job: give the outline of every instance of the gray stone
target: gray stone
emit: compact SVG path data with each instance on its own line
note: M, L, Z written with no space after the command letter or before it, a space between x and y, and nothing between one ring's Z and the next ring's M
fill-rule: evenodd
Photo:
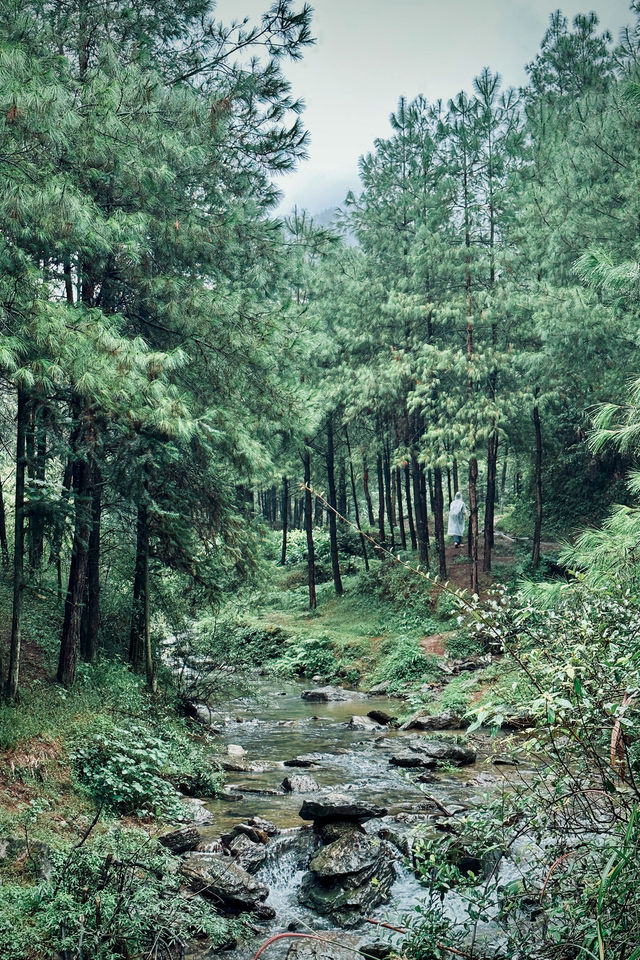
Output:
M317 782L312 776L306 775L293 775L285 777L282 782L282 786L285 792L292 793L311 793L319 790L319 786Z
M321 931L321 940L299 939L292 943L286 955L286 960L353 960L357 955L356 949L359 938L353 937L352 944L343 930L339 931Z
M182 798L181 802L185 810L185 814L184 819L198 825L207 825L213 823L214 819L213 815L204 805L204 801L196 798L187 797L189 798Z
M347 795L335 792L319 796L317 799L304 801L299 814L303 819L314 820L345 820L362 821L386 815L386 809L376 803L367 801L359 801Z
M267 854L267 849L263 843L257 843L253 841L244 833L241 833L232 839L228 846L228 849L234 861L250 874L254 874L265 861Z
M380 841L352 828L352 830L322 848L311 861L309 867L317 876L325 878L332 878L368 872L377 865L381 855L381 846Z
M464 721L461 717L449 709L447 709L436 715L430 715L423 710L417 711L411 718L401 725L400 729L409 731L412 730L436 730L459 729L464 726L468 726L468 721Z
M304 700L315 702L346 701L362 699L365 695L357 691L349 690L338 687L328 685L326 686L303 691L301 695Z
M460 745L452 741L436 740L423 740L419 738L411 738L406 744L405 749L401 749L391 757L391 763L398 766L407 767L419 767L431 770L438 762L448 762L456 766L464 766L475 762L477 755L473 748Z
M397 719L386 711L378 709L374 709L368 712L367 716L375 722L384 726L391 724Z
M195 849L200 842L200 834L198 830L195 826L189 825L162 835L158 839L160 843L174 854L178 855Z
M282 764L286 767L295 768L313 768L318 765L308 757L302 756L287 760Z
M183 861L179 871L194 891L224 907L229 907L241 911L250 911L267 898L269 892L267 888L229 858L211 854L189 854Z
M367 693L371 696L382 696L386 695L388 690L388 686L389 686L387 682L381 682L371 687Z
M354 715L351 718L348 724L349 728L360 731L366 732L379 731L381 726L377 723L365 717Z

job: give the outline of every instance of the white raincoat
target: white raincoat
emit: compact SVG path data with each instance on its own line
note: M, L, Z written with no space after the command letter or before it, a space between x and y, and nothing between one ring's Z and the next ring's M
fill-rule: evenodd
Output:
M450 506L449 513L447 535L461 538L464 534L464 528L467 509L465 505L460 492L456 492L455 497Z

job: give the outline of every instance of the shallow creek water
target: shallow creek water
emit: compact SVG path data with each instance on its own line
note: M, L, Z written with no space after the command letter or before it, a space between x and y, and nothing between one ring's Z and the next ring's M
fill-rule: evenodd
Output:
M213 713L212 722L220 727L222 743L240 745L246 751L241 760L261 767L257 772L227 772L226 785L242 799L217 798L206 803L214 818L213 825L203 828L203 841L209 849L215 849L220 835L255 815L270 820L280 828L283 834L270 843L268 858L255 876L270 888L268 903L278 915L265 934L257 934L255 942L231 954L237 960L252 956L269 934L292 926L301 931L329 929L335 925L299 904L296 893L316 844L314 833L298 816L305 794L282 792L282 781L286 775L309 774L316 780L321 791L334 790L381 804L392 814L435 809L428 796L436 798L452 812L478 803L510 773L508 768L496 768L487 760L481 737L475 739L479 760L474 764L450 773L436 773L422 789L407 772L389 763L397 739L417 735L383 728L368 732L348 726L352 716L365 716L372 708L396 715L407 709L402 702L387 697L354 695L356 700L317 702L302 699L301 694L308 684L255 680L251 694L231 701ZM375 918L398 924L401 917L424 897L424 889L398 853L397 876L387 903L373 912ZM362 929L345 933L343 942L355 945L383 938L392 942L393 934L365 924ZM312 769L285 768L284 761L310 753L318 755ZM266 960L278 960L286 954L292 942L286 941L269 948ZM454 915L463 908L452 899L450 909Z

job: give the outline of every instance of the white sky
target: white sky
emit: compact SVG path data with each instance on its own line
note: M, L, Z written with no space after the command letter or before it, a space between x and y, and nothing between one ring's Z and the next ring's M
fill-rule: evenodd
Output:
M302 61L285 67L295 95L307 101L303 120L311 135L309 159L280 181L284 196L281 212L287 213L296 204L315 214L342 202L348 189L358 186L357 158L371 149L375 138L389 135L388 119L402 94L411 99L421 92L430 100L450 98L461 89L470 90L473 77L485 66L500 72L506 85L519 85L525 81L524 65L536 55L551 12L559 6L570 21L577 12L597 11L602 29L609 29L616 40L622 27L633 20L626 0L589 0L560 3L544 0L333 0L314 0L313 34L318 41L308 49ZM225 22L259 16L270 4L270 0L218 0L217 17Z

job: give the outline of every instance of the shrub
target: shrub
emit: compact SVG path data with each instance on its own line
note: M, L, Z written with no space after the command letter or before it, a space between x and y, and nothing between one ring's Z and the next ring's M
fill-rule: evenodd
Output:
M383 655L376 669L372 679L373 683L386 682L391 691L410 685L418 683L423 683L439 675L436 665L436 657L424 654L419 648L416 641L404 636L385 642L382 651Z

